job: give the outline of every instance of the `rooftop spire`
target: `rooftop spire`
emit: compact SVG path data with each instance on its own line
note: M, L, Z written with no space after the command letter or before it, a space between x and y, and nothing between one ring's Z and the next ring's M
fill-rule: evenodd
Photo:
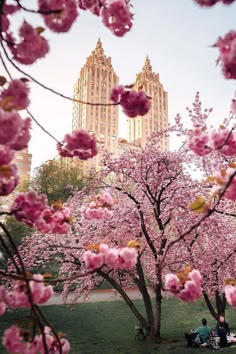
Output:
M148 56L149 55L146 56L145 65L150 65L150 60Z
M102 43L100 39L100 37L99 37L96 45L96 49L102 48Z
M148 71L152 71L152 68L149 57L148 56L147 54L144 65L143 70Z

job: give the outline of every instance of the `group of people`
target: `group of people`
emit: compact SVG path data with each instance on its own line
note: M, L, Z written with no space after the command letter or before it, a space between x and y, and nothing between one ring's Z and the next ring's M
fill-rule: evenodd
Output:
M216 327L214 331L207 325L207 321L206 318L202 319L202 325L195 330L192 330L191 333L185 333L185 337L187 341L187 346L197 346L195 347L213 345L214 341L217 337L219 347L225 347L229 345L230 344L228 341L227 336L230 336L230 328L223 315L221 315L218 322Z

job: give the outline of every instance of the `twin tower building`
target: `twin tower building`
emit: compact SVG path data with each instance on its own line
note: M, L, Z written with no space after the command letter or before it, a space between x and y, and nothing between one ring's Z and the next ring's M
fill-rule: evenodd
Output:
M77 102L104 103L111 103L110 96L112 88L119 85L119 78L112 66L111 58L106 56L99 38L95 48L87 59L85 65L81 68L79 77L74 89L74 97L72 125L72 130L83 129L95 135L100 145L110 152L118 155L126 148L135 147L137 148L145 146L148 137L154 132L160 131L168 127L168 95L159 80L159 74L153 72L148 56L141 71L136 76L134 87L135 91L142 87L147 96L151 96L151 110L144 116L139 116L135 118L126 118L128 122L128 139L122 139L119 135L119 117L123 114L119 106L93 105ZM98 170L100 163L100 157L98 156L83 164L84 173L91 173L91 170ZM166 138L161 140L161 151L168 150L168 139ZM125 85L131 83L121 83Z

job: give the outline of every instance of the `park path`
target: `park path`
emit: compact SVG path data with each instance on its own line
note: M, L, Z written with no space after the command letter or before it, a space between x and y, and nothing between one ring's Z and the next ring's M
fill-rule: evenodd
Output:
M112 289L100 289L96 290L92 290L89 294L88 298L86 300L82 297L78 298L76 302L77 303L85 303L111 301L118 301L122 300L122 297L116 292ZM59 305L64 303L61 296L61 293L56 293L43 305ZM126 292L130 298L131 299L141 299L141 295L140 292L136 289L126 289ZM151 297L154 297L154 292L152 288L148 288L148 291ZM72 293L68 296L67 303L71 303L70 302L73 297L73 293Z

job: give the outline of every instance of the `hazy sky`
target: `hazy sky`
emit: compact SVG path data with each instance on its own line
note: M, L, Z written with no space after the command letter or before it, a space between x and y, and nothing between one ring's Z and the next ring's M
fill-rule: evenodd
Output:
M213 107L212 122L228 116L230 101L234 94L234 81L224 80L220 68L216 66L217 50L211 47L219 36L223 36L228 30L236 29L236 5L226 6L218 5L209 9L204 9L197 6L193 0L133 0L134 24L132 30L122 38L115 37L101 23L100 19L86 12L81 11L78 19L71 31L65 34L54 34L47 29L43 35L50 40L50 54L30 67L22 66L23 70L29 72L36 78L50 87L72 97L73 89L81 67L94 48L100 36L106 55L111 56L114 69L119 76L121 84L130 84L134 82L136 73L140 71L148 54L154 71L160 74L160 80L169 95L169 120L172 121L177 112L188 118L184 107L191 105L196 91L200 91L201 99L206 107ZM64 134L71 131L72 109L72 103L54 95L31 82L31 102L30 109L40 123L56 137L61 140ZM55 142L43 133L37 126L33 125L32 139L30 145L30 151L33 155L33 168L46 160L55 156ZM41 24L39 18L34 16L34 26ZM121 129L120 136L125 134Z

